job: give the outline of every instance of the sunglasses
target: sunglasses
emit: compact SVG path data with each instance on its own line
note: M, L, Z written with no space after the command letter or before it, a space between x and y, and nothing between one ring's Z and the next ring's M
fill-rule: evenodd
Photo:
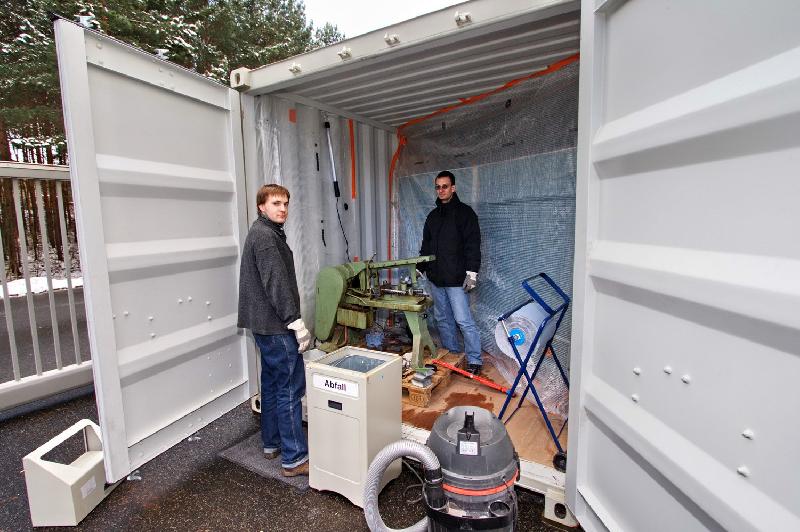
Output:
M435 185L435 189L438 190L442 189L445 190L449 188L451 186L448 184L444 184L442 185Z

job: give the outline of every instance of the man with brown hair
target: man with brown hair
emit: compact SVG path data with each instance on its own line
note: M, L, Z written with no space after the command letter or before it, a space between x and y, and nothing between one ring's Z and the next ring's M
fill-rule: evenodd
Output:
M261 186L257 194L258 218L252 225L245 240L240 267L238 327L251 329L261 355L261 430L265 457L271 459L281 455L284 476L308 475L308 446L302 423L301 397L305 394L305 377L302 353L310 347L311 336L300 316L300 303L292 252L287 243L283 227L288 215L289 191L276 183Z

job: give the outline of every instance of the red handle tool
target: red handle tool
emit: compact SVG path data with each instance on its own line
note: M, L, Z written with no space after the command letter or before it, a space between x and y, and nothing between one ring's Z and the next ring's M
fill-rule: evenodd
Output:
M503 393L507 393L508 389L489 379L475 375L453 365L438 359L434 359L432 362L437 365L448 369L466 377L474 380L488 387L499 391Z

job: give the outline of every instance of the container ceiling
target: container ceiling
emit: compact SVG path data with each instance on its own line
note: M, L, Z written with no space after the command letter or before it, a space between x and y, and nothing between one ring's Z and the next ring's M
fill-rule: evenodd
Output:
M239 69L232 72L232 86L252 94L273 94L381 127L392 129L412 119L456 103L461 99L499 87L509 80L530 74L579 51L580 16L578 1L498 1L473 0L254 70ZM398 37L396 44L390 44L392 36Z

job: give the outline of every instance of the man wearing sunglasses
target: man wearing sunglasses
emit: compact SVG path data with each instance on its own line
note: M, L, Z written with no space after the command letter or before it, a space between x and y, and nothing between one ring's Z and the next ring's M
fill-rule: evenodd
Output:
M443 347L453 352L461 352L457 337L456 323L462 333L469 372L478 375L482 368L481 346L479 332L471 313L468 292L475 288L481 261L480 241L481 237L477 215L470 206L460 201L456 193L455 176L450 171L442 171L435 178L435 187L437 195L436 206L429 214L424 225L420 255L436 255L436 261L419 264L419 269L427 275L430 291L434 301L434 316Z

